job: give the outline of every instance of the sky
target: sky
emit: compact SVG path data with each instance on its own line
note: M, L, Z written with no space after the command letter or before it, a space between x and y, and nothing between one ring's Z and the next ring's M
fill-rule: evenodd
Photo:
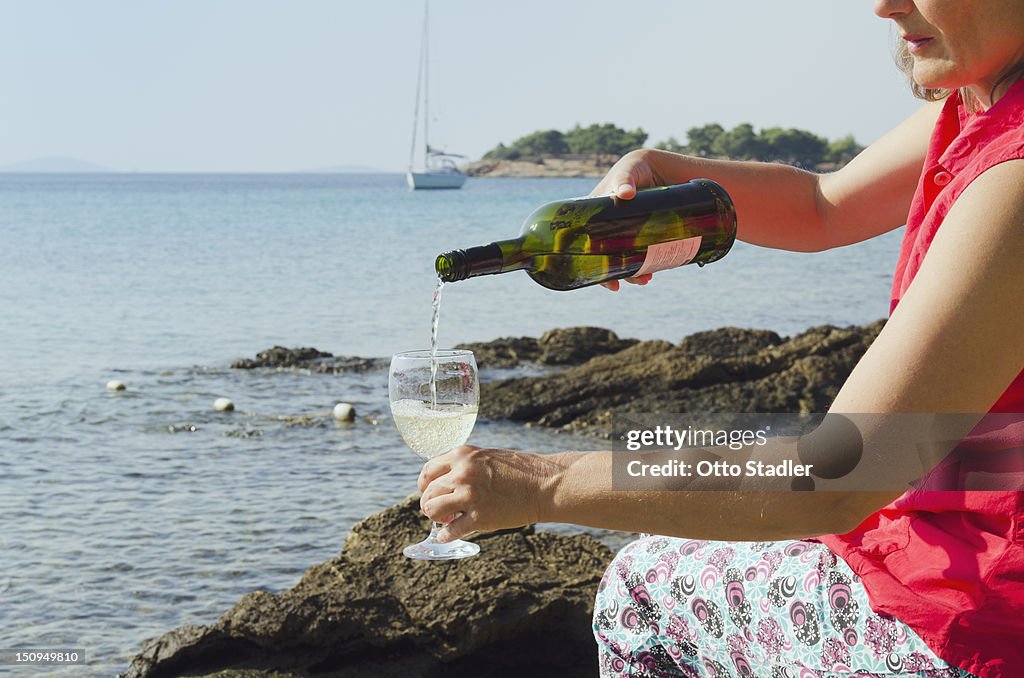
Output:
M290 172L353 165L392 171L404 170L409 160L423 3L417 0L0 0L0 166L48 156L74 157L115 170L149 172ZM500 142L508 143L533 131L608 123L649 132L648 146L674 136L682 141L688 128L707 124L797 127L833 139L852 133L862 145L874 141L918 107L891 58L893 35L887 21L873 15L871 0L513 0L431 0L431 144L475 159Z

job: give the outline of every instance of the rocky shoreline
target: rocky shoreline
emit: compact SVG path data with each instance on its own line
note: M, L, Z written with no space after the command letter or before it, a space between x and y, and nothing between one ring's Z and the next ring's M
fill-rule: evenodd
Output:
M146 642L122 678L197 676L228 678L274 678L374 676L594 676L597 672L595 647L590 628L593 596L612 551L590 536L553 534L527 528L477 536L482 554L460 562L426 563L404 559L401 548L422 538L429 526L413 497L354 526L340 555L309 569L294 588L277 595L262 591L251 592L210 626L184 626ZM769 331L727 328L690 335L678 342L625 340L602 328L555 329L539 338L510 338L470 345L484 374L533 365L540 374L483 380L480 415L606 437L612 412L823 412L884 323L880 321L863 327L815 327L790 338ZM338 357L313 349L274 348L231 364L236 369L303 370L322 373L386 369L387 360Z
M883 320L861 327L818 326L792 337L783 337L772 331L726 328L693 334L679 342L622 340L607 330L579 328L549 332L536 342L536 360L549 365L569 365L556 373L482 383L480 416L491 419L504 419L606 437L612 413L691 412L812 413L825 411L858 360L884 325ZM529 337L465 346L474 350L481 365L506 364L507 356L533 356Z
M588 157L551 157L534 160L482 160L471 163L462 168L469 176L476 177L552 178L559 177L568 177L601 179L620 156L601 156L600 158Z

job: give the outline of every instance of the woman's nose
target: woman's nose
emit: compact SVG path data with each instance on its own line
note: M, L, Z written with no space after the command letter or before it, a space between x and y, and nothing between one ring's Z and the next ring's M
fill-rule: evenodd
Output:
M914 5L913 0L873 0L874 8L874 13L881 18L894 18L908 14L913 10Z

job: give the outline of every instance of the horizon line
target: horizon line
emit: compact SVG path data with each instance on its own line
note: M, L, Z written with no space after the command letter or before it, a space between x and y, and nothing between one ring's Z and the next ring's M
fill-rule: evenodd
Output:
M0 174L13 175L68 175L72 174L91 175L136 174L159 175L182 174L200 174L204 175L221 174L228 175L279 174L403 174L406 170L394 170L371 168L363 170L333 170L329 169L317 170L128 170L106 169L84 170L26 170L0 168Z

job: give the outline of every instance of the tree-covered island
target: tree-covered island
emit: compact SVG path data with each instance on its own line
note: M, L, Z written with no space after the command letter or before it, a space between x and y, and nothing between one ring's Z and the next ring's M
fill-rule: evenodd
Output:
M470 174L500 176L600 176L621 156L631 150L643 147L649 135L641 128L630 131L606 122L585 127L577 125L569 131L549 130L537 131L519 138L508 145L500 143L467 169ZM684 142L671 137L654 145L655 148L704 157L782 162L813 170L828 171L843 165L863 149L851 134L833 141L802 129L773 127L757 130L749 123L740 124L728 130L718 123L710 123L703 126L688 128Z

